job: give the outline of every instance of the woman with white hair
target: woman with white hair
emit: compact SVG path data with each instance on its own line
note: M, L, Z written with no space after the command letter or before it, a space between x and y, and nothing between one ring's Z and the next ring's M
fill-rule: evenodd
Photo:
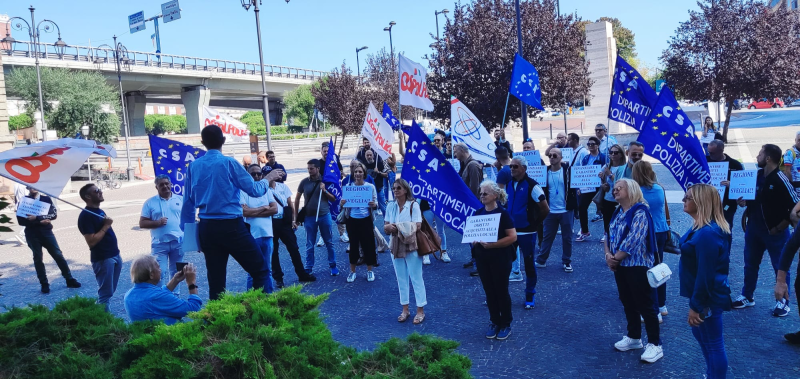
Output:
M620 204L612 218L609 235L605 245L605 257L607 265L613 272L627 321L627 334L614 345L617 350L622 351L642 348L640 316L644 319L648 340L645 350L640 359L652 364L664 356L660 338L660 328L652 289L647 278L647 271L653 267L655 252L657 248L652 217L644 199L639 185L632 179L618 179L614 184L613 190L614 198Z

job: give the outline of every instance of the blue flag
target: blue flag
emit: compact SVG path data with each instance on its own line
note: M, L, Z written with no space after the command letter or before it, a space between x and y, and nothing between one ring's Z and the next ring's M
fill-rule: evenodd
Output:
M335 149L332 137L329 143L329 147L325 162L325 167L323 167L323 172L322 181L326 186L326 190L337 197L334 201L329 201L330 215L335 221L340 211L339 204L342 195L340 179L341 179L341 174L338 165L338 158L335 153Z
M541 103L541 90L539 82L539 74L533 65L528 62L518 54L515 54L515 58L511 78L511 82L509 88L509 92L528 105L538 109L543 110Z
M400 130L401 126L400 122L393 114L390 108L386 102L383 103L382 116L386 121L395 131Z
M410 131L403 165L402 178L408 181L411 186L414 197L423 199L428 201L434 213L450 227L463 234L463 230L467 217L472 215L482 205L469 189L455 170L414 121Z
M149 135L150 148L154 166L154 172L156 176L163 174L169 176L173 187L173 193L184 196L184 187L185 175L191 162L205 155L206 151L196 147L160 137Z
M613 80L611 96L609 107L608 118L631 126L640 132L646 123L651 110L657 99L657 94L640 74L621 57L617 55L615 74Z
M694 127L689 118L682 110L669 88L665 86L662 90L645 125L637 139L644 144L645 153L657 159L667 167L684 190L693 184L700 183L708 183L711 179L708 164L702 147L699 140L694 133Z

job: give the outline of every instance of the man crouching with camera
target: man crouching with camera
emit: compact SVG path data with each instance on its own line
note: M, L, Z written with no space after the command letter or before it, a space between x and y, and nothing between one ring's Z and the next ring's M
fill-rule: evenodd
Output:
M131 267L131 276L134 286L125 294L124 301L126 312L131 322L146 320L162 320L168 325L178 322L190 312L198 311L202 306L202 301L198 295L195 266L191 263L178 262L178 271L166 285L160 286L162 272L157 260L152 256L142 256L134 261ZM187 300L181 299L172 292L178 284L186 279L190 295Z

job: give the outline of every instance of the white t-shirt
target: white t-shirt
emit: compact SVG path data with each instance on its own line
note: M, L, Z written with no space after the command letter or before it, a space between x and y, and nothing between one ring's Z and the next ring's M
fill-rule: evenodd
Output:
M356 219L361 219L369 217L369 207L353 207L355 208L350 208L350 212L349 216ZM375 188L373 184L367 183L366 182L361 186L367 186L371 188L372 198L373 202L377 201L377 193ZM356 184L351 182L347 186L357 186Z
M250 230L251 234L254 238L273 237L272 220L272 216L268 217L245 217L244 221L250 225ZM240 204L244 204L251 208L256 208L269 205L271 203L276 203L273 190L268 187L267 193L263 196L255 198L250 196L244 192L240 190Z
M565 213L566 211L566 203L564 178L562 168L557 171L553 171L548 168L546 177L547 181L547 186L549 190L549 201L550 213L556 214Z
M277 204L278 213L272 216L272 217L276 219L280 219L284 217L284 209L289 203L291 201L292 193L289 187L285 184L280 182L275 182L275 189L271 188L274 197Z
M390 203L387 207L384 221L389 223L410 222L415 222L422 223L422 212L420 211L419 204L415 201L406 201L402 210L400 210L397 202ZM408 206L413 206L413 212L411 207Z

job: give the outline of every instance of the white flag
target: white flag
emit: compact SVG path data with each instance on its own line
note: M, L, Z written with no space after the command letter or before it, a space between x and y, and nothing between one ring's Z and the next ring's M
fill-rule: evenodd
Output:
M115 158L117 153L107 145L103 146L98 146L95 141L78 139L64 138L57 140L43 142L15 148L0 153L0 175L15 181L29 185L54 196L59 196L64 187L74 173L80 168L90 155L94 153Z
M371 101L362 127L362 135L369 140L372 148L377 152L379 156L385 160L392 154L392 145L394 141L394 135L390 125L376 109Z
M400 105L408 105L428 111L433 111L434 107L427 93L426 77L427 71L423 66L408 59L402 55L399 55L399 73Z
M204 120L203 127L210 125L216 125L221 128L227 142L249 142L249 129L245 124L229 116L222 114L211 108L204 106L203 109L203 118Z
M492 137L481 123L469 109L456 98L451 96L451 135L454 143L463 142L468 146L471 153L475 159L485 163L492 163L496 161L495 152L496 146Z

